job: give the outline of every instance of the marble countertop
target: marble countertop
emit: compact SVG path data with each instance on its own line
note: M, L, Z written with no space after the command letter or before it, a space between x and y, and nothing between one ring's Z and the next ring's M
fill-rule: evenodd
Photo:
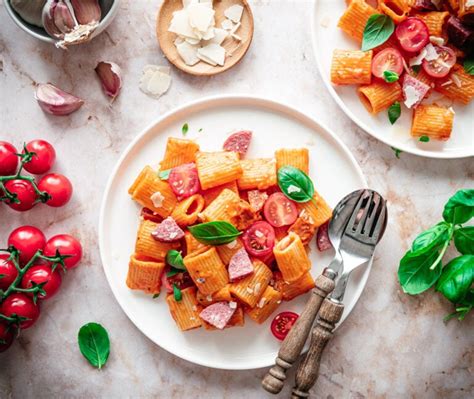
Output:
M451 304L432 292L412 298L402 293L396 277L398 262L416 233L438 221L444 203L457 189L472 187L474 178L473 160L432 160L404 154L397 160L392 149L365 134L345 116L329 95L315 66L309 32L310 1L258 0L251 2L255 20L254 41L245 59L230 72L211 78L196 78L172 69L172 85L168 93L157 101L145 96L138 88L138 81L144 64L168 64L158 47L154 32L154 19L161 0L123 0L117 17L107 31L88 44L64 52L28 36L12 22L0 0L0 138L18 144L36 138L45 138L54 144L59 155L56 170L69 176L74 183L75 195L68 207L60 209L39 207L25 214L18 214L4 208L0 209L0 236L3 242L14 227L28 223L41 227L48 236L61 232L70 232L80 237L86 250L82 265L65 278L62 292L43 306L42 316L34 328L26 331L10 351L0 355L0 398L111 397L233 399L272 398L260 388L260 381L266 370L232 372L209 369L180 360L152 343L130 322L115 300L105 278L99 257L97 230L100 201L108 176L123 149L150 121L177 106L205 95L232 93L250 93L288 102L313 116L338 134L355 155L371 187L381 192L389 201L390 221L386 235L378 250L372 272L358 304L329 347L321 367L321 377L312 392L313 398L465 398L474 396L473 315L462 323L454 321L444 325L441 318L451 310ZM107 367L101 371L93 370L77 350L76 337L79 327L90 321L100 321L111 332L112 350ZM44 114L33 99L34 83L50 81L86 99L84 107L70 117L58 118ZM100 60L117 61L124 71L124 89L111 108L99 88L93 69ZM280 397L288 397L289 386Z

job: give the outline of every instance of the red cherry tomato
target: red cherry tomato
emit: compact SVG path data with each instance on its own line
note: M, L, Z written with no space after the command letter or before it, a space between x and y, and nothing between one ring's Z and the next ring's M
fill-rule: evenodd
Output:
M16 194L16 198L21 202L15 203L7 201L6 204L11 208L17 211L23 212L32 209L36 204L37 195L31 182L26 180L14 179L16 180L10 180L5 183L5 187L11 194Z
M274 336L279 340L283 340L287 335L299 316L293 312L287 311L278 314L273 320L271 324L271 330Z
M437 59L428 62L425 58L422 62L422 66L426 73L432 77L436 78L440 78L444 77L448 75L451 69L455 65L457 58L455 52L451 48L444 46L434 46L435 49L438 55Z
M188 272L183 272L168 276L169 271L170 272L171 268L167 267L162 275L162 282L165 289L168 294L173 294L173 285L175 285L181 290L190 287L194 286L194 283L190 276Z
M6 324L2 322L0 322L0 341L3 341L3 343L0 343L0 353L5 351L10 347L13 342L15 338L16 333L16 329L13 325L9 326Z
M49 206L54 207L59 207L63 206L68 203L72 196L73 188L71 183L68 178L60 174L53 173L45 175L41 178L38 184L39 191L45 191L52 197L45 203Z
M141 211L141 218L142 216L144 220L148 220L153 222L156 223L160 223L164 220L163 219L160 215L156 214L151 210L148 208L144 207Z
M46 295L39 294L37 298L44 299L49 299L55 295L58 292L61 285L62 279L57 267L53 273L51 266L47 264L42 264L40 265L35 265L28 269L24 275L21 284L23 289L24 287L26 289L34 287L32 283L40 284L45 283L42 288L46 293Z
M33 300L28 296L22 293L13 293L6 298L1 305L0 312L1 313L8 317L10 317L15 314L21 317L28 318L20 323L20 329L26 329L30 327L35 323L38 318L40 314L40 309L38 304L34 304Z
M252 224L244 233L242 237L245 248L250 255L257 257L265 257L271 253L273 249L275 242L275 232L272 226L268 223L263 221L259 221Z
M403 58L401 54L397 49L393 48L386 48L375 55L372 61L372 74L377 77L383 79L385 71L389 71L397 73L400 77L403 71Z
M38 250L43 250L46 243L46 239L42 231L35 227L26 225L28 226L22 226L12 231L8 239L8 245L14 246L20 253L19 257L20 259L20 263L25 264L31 259Z
M4 141L0 141L0 176L7 176L14 175L17 169L19 158L16 154L17 154L17 150L13 145L9 143Z
M401 47L406 51L411 53L420 51L424 47L428 44L429 40L429 31L427 25L421 19L414 17L410 17L401 22L397 27L395 33L397 38L400 43Z
M49 171L54 163L56 158L56 152L51 144L44 140L34 140L26 144L26 148L29 152L33 152L36 154L32 157L31 161L24 164L24 167L29 173L38 175L43 174ZM25 153L24 149L22 153Z
M13 283L18 275L18 272L15 266L12 262L8 260L9 256L8 254L0 254L0 290L7 290L9 286Z
M296 206L294 202L289 199L281 192L278 192L271 195L266 201L264 207L264 212L265 218L272 226L277 227L285 226L294 223L298 216L298 211Z
M179 200L184 199L196 193L200 190L200 186L197 169L195 163L189 163L178 166L172 169L169 175L168 181L173 191Z
M66 234L61 234L53 237L48 240L44 249L44 255L47 256L52 257L56 256L57 249L61 255L70 255L71 257L65 259L64 262L67 269L71 269L76 267L82 257L82 247L78 240L71 236Z

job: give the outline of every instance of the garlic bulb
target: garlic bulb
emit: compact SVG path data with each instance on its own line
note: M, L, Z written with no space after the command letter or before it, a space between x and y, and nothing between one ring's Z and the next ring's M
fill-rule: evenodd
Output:
M42 18L42 11L45 4L47 0L10 0L11 6L19 15L23 20L31 24L39 27L43 27Z
M43 111L52 115L61 116L69 115L77 110L84 104L83 100L54 86L48 82L47 84L39 84L36 89L35 93L35 97Z

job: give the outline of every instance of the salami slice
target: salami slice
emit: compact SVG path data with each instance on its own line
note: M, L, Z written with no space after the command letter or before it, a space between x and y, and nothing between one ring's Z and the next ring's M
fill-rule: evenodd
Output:
M240 131L230 135L224 143L223 148L224 150L237 152L241 155L244 156L247 152L252 136L252 131Z
M247 253L244 248L239 249L232 257L230 261L228 269L229 277L230 281L233 282L237 280L241 279L249 275L254 272L254 268L252 263Z
M248 199L250 206L254 212L258 212L262 210L267 199L268 199L268 195L266 192L257 190L251 190L247 192L248 196Z
M329 239L328 233L328 229L329 221L319 227L317 232L316 243L319 251L325 251L333 247Z
M236 306L231 307L229 302L217 302L205 308L200 314L200 318L215 327L219 329L224 329L227 324L236 310Z
M154 239L161 242L167 242L165 243L171 242L178 241L184 237L184 232L178 225L175 220L171 217L167 217L167 218L163 220L151 234Z

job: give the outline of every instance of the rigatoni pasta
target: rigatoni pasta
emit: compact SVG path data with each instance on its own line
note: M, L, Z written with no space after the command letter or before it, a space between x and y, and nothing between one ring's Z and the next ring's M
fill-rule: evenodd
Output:
M168 251L179 247L179 243L165 243L157 241L153 238L151 233L157 228L157 224L147 220L145 220L140 223L135 246L135 254L140 257L146 257L154 259L158 261L163 261L165 258Z
M170 137L167 142L167 145L165 153L164 158L160 163L160 170L164 171L183 164L194 162L196 153L199 151L199 145L191 140Z
M303 171L304 173L309 174L309 152L307 148L283 148L275 151L276 167L277 170L284 166L292 166L297 168Z
M331 83L341 85L358 84L370 84L372 79L371 67L373 51L343 50L334 49L331 67Z
M276 185L277 178L276 175L276 163L274 159L268 158L259 158L257 159L241 160L242 173L241 177L236 181L240 190L245 190L256 189L263 190Z
M181 291L182 298L178 301L172 295L168 295L166 299L172 316L179 328L183 331L201 327L202 323L201 319L199 318L200 306L196 299L196 288L190 287L182 290Z
M311 264L303 244L300 238L297 234L291 232L276 244L273 251L278 267L285 281L290 282L296 281L311 268Z
M368 111L373 114L376 114L392 105L393 103L402 99L402 92L400 84L398 82L392 83L386 83L379 80L368 85L360 86L358 90L358 94L361 101Z
M278 307L282 300L282 293L276 290L270 286L267 286L260 299L254 308L248 309L247 313L249 317L259 324L261 324L267 320L270 316Z
M377 10L372 7L363 0L352 0L345 12L340 18L338 23L338 27L351 37L355 39L356 41L361 42L363 37L363 32L366 24L370 16L377 13Z
M411 136L418 137L425 136L439 140L446 140L450 137L452 129L454 117L454 111L450 108L443 107L435 105L420 105L415 110L413 116L413 120L411 132Z
M466 73L463 67L459 65L456 65L448 77L442 80L436 82L435 90L448 98L466 105L474 98L474 76Z
M196 155L196 164L202 189L204 190L234 181L241 177L242 173L242 169L238 153L222 151L223 152L198 152Z
M196 223L198 216L204 207L204 198L199 194L195 194L177 203L171 215L177 223L181 226L188 226Z
M245 304L252 308L256 306L256 305L269 283L272 276L271 270L262 262L258 260L253 260L254 269L254 273L251 275L237 282L230 284L230 291L232 295Z
M150 294L159 294L160 292L162 274L165 267L165 263L160 261L156 261L153 259L145 257L141 258L135 254L133 254L130 259L126 283L130 289L141 290Z

